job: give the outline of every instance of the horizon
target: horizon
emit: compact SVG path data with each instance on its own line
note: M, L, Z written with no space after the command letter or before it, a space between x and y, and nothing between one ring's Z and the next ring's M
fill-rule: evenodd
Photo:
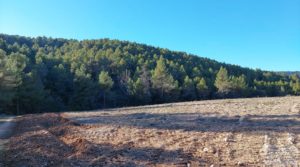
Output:
M135 44L145 45L151 47L162 49L166 49L175 52L180 52L185 53L189 55L194 56L201 58L206 58L211 60L216 61L220 63L224 63L229 65L240 66L242 68L248 68L252 70L261 70L269 72L287 72L296 73L300 72L300 70L298 71L281 71L267 70L259 68L254 68L242 66L238 64L233 64L229 62L224 62L220 61L207 57L201 56L187 52L184 51L172 50L168 48L163 48L159 46L156 46L144 43L134 42L136 41L122 40L118 39L104 38L86 39L82 39L66 38L55 37L47 36L26 36L14 34L4 34L2 33L4 35L16 36L23 37L34 38L43 37L55 39L73 40L81 41L88 40L100 40L105 39L112 40L116 40L124 42L137 43ZM1 35L1 32L0 34Z
M156 1L145 3L133 0L125 1L78 1L74 3L70 1L45 1L41 2L35 1L12 1L6 2L0 0L0 33L30 37L45 36L44 37L84 40L101 39L106 38L133 42L190 54L211 59L225 63L253 69L260 69L270 71L300 71L299 65L300 59L300 1L296 0L286 2L282 0L270 1L241 1L232 0L228 3L213 1L190 1L186 2L180 1L166 1L162 2Z

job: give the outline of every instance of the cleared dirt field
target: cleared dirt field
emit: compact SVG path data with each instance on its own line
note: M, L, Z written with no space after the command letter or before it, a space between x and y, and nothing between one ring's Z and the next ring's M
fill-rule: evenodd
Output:
M4 161L6 165L15 166L213 166L300 166L300 97L282 97L280 98L262 98L218 100L191 102L115 109L83 112L70 112L59 114L51 114L29 115L17 118L18 122L15 133L8 145L8 150Z

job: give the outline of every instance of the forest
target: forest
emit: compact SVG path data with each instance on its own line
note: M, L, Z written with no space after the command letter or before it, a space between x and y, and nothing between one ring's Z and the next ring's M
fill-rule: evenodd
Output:
M281 72L274 72L240 67L240 66L223 63L183 52L176 52L165 49L132 42L106 39L92 40L79 40L43 37L34 38L12 35L0 34L0 112L11 114L21 114L66 111L76 111L125 106L130 106L185 101L225 98L258 97L271 96L300 95L300 75Z

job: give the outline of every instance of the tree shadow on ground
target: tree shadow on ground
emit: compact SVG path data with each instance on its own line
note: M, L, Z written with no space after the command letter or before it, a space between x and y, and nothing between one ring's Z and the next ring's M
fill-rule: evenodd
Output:
M140 148L134 147L129 144L120 146L109 144L96 144L83 139L79 139L69 145L51 135L43 134L32 134L14 141L10 145L9 151L7 155L5 164L12 166L63 166L67 167L76 166L145 166L151 166L156 164L175 165L183 165L194 159L192 155L185 154L181 149L168 151L163 149L146 147Z
M300 130L300 115L256 115L238 116L234 116L210 115L204 115L193 113L160 114L146 113L133 113L135 114L105 115L93 117L75 117L70 119L77 121L82 124L105 125L109 124L111 125L130 126L141 128L153 128L169 130L183 130L187 131L210 132L239 132L262 131L284 132L286 131L299 134Z
M143 147L142 148L134 147L133 143L129 143L120 145L115 145L108 143L97 144L79 137L71 130L69 131L65 130L68 126L53 124L54 123L60 123L54 119L61 119L52 115L48 115L47 117L37 116L33 119L29 117L25 117L19 120L19 124L17 126L17 132L11 139L9 143L9 147L3 164L10 166L64 166L66 167L77 166L153 166L156 164L172 165L181 166L194 159L193 156L180 149L176 150L165 150L161 148ZM72 142L65 143L61 138L69 138L71 134L72 137L68 140ZM79 126L74 128L80 128Z
M144 147L146 148L138 148L130 146L131 145L116 146L109 144L95 144L84 140L76 141L72 144L68 145L52 137L41 135L33 135L13 144L16 145L8 151L10 156L5 156L6 162L9 166L150 166L155 164L176 165L183 165L194 159L192 156L185 153L181 150L175 150L169 151L162 149Z

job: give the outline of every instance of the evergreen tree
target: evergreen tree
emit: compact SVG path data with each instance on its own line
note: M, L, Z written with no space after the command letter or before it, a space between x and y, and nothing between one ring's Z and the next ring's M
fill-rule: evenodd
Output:
M295 82L299 81L300 80L298 75L296 74L294 74L290 76L290 79Z
M119 78L120 84L120 86L119 86L124 95L129 98L130 97L128 96L133 96L134 94L134 82L131 77L130 75L130 71L126 69L125 69L124 73L123 71ZM129 100L131 99L127 99Z
M45 77L44 75L43 81L45 89L50 90L51 90L51 94L52 98L56 99L57 103L58 103L57 106L59 106L60 110L64 110L68 108L67 106L68 104L71 100L71 98L70 94L72 94L73 92L74 94L74 84L78 90L78 86L79 78L74 79L72 74L67 70L63 64L59 64L59 65L51 67L50 68L45 70L46 72L47 70ZM42 69L36 69L39 71L44 70L43 66ZM73 93L72 99L74 97ZM38 73L42 73L44 72L40 72Z
M1 111L3 112L7 104L10 104L14 94L13 89L15 85L14 86L14 82L12 74L7 70L6 65L6 59L7 61L6 53L2 50L0 48L0 113Z
M209 93L209 89L204 78L199 78L201 79L196 79L196 82L198 82L196 85L197 93L199 98L202 99L206 99L208 97Z
M281 73L250 69L228 64L222 63L181 52L174 52L169 50L123 41L105 39L95 40L85 40L81 41L75 40L55 39L43 37L31 38L0 34L0 109L12 113L23 113L51 111L59 111L71 109L78 110L85 110L98 108L102 106L120 106L169 102L198 99L212 99L217 97L280 96L289 94L294 95L299 95L299 74ZM98 103L103 100L103 105Z
M14 95L11 106L13 108L12 111L15 111L16 114L20 114L24 112L22 111L21 110L21 104L23 99L21 97L24 92L25 86L23 83L23 79L24 79L26 74L25 73L24 71L28 63L28 60L25 55L24 55L17 53L11 53L13 54L9 55L6 64L6 69L11 72L12 76L12 80L14 87L13 89Z
M148 70L146 64L144 66L143 64L139 77L136 82L136 89L137 89L139 93L138 92L139 99L143 99L143 103L146 104L150 102L151 102L151 96L152 98L151 91L151 75Z
M106 107L106 96L109 92L113 86L114 84L113 80L112 79L109 75L108 72L104 71L101 71L100 75L99 76L99 83L100 87L103 91L103 106Z
M94 82L92 82L89 78L79 77L81 78L77 78L74 82L74 87L72 92L72 96L68 99L70 99L68 105L71 110L88 110L95 109L101 107L97 104L99 103L98 99L99 93L99 89L98 91L99 86ZM105 105L105 99L104 100L104 107ZM107 91L104 91L104 93L107 93ZM105 98L105 94L104 97Z
M242 97L247 95L247 89L246 76L244 75L242 75L238 77L232 76L231 75L230 80L231 86L232 96L237 97Z
M300 95L300 81L298 80L293 84L292 89L294 93L294 94L299 95Z
M165 101L167 100L167 96L171 93L172 90L176 89L178 85L176 81L174 79L172 75L168 73L165 63L165 61L163 57L159 57L161 58L157 61L157 64L152 76L153 87L160 100L161 101Z
M187 75L184 80L184 82L182 88L182 97L186 100L194 100L196 97L196 92L194 84L192 79L190 79Z
M227 69L223 67L221 67L218 72L216 76L215 85L218 90L218 93L222 94L225 95L223 94L228 94L230 92L231 86L230 80L228 74Z
M16 103L19 107L17 111L15 112L18 114L26 114L31 112L29 111L34 111L38 113L47 112L59 111L59 107L56 107L57 103L53 103L53 100L49 95L44 88L43 84L40 77L37 72L34 70L24 75L23 79L22 84L16 93L15 99L14 99ZM51 105L44 105L46 104L50 104L51 102Z

